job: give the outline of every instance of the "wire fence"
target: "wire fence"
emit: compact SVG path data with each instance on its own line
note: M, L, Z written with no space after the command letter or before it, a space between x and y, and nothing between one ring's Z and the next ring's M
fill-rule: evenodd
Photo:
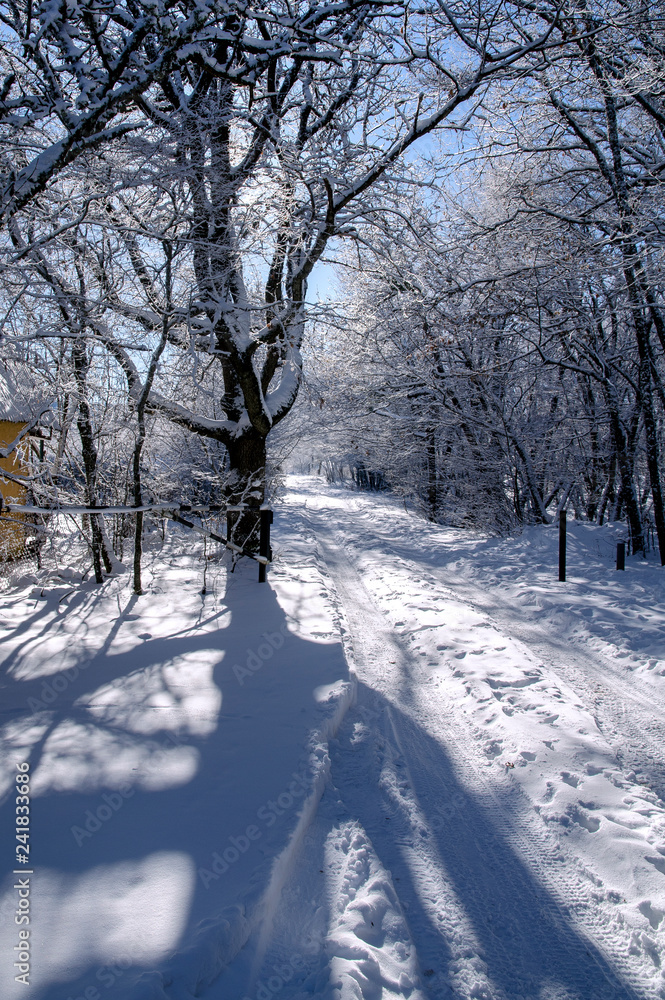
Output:
M270 529L272 510L265 506L258 508L247 505L199 505L164 503L148 504L138 507L127 506L91 507L76 505L48 508L25 504L6 503L0 506L0 591L5 592L29 577L87 580L93 572L92 517L102 524L107 543L116 560L116 569L128 568L133 555L136 513L142 511L144 518L144 536L147 540L157 532L163 544L168 522L178 524L194 537L203 539L205 558L213 558L221 552L230 551L234 561L244 556L259 564L259 582L266 581L266 566L271 562ZM238 518L249 512L255 514L254 524L241 546L226 535L229 516Z

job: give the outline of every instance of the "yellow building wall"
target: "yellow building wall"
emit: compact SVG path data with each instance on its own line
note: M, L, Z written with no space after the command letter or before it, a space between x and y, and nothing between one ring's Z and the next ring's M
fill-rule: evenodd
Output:
M0 560L17 557L23 553L27 531L25 515L3 511L0 520ZM4 502L25 503L27 498L27 491L25 487L15 482L0 479L0 490ZM5 448L14 441L26 424L25 422L15 422L0 419L0 447ZM0 459L0 468L16 474L27 474L27 468L21 457L21 445L7 457ZM26 442L25 437L21 443Z

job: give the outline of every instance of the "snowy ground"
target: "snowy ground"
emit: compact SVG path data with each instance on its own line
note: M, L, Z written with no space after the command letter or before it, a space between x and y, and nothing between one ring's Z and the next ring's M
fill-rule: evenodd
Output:
M46 1000L124 998L234 1000L391 1000L397 998L576 1000L665 997L665 590L661 568L630 559L625 574L613 570L613 531L578 525L569 527L569 581L556 580L556 528L539 528L505 541L427 525L389 499L327 487L321 480L293 478L277 513L270 584L258 587L253 565L227 577L223 564L211 567L203 596L201 563L185 535L175 535L154 558L148 595L131 599L124 579L100 588L49 581L3 597L2 760L1 864L7 873L0 907L1 996ZM14 984L11 954L15 944L14 768L29 759L32 773L31 986Z

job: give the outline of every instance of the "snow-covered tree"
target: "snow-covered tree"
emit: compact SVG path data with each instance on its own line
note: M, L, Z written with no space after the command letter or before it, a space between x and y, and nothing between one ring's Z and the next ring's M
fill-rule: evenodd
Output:
M188 305L188 337L180 337L179 345L216 359L223 377L222 418L191 411L155 392L150 403L194 432L224 442L236 480L231 500L251 495L262 500L267 434L289 413L298 393L302 370L300 353L305 329L308 278L331 240L355 235L360 222L380 209L382 194L395 184L405 152L456 114L468 115L472 101L491 79L525 69L551 40L551 27L530 35L525 25L535 26L531 13L524 13L520 29L513 21L520 9L490 6L480 11L462 4L454 11L435 5L417 9L408 4L316 7L316 40L308 51L292 44L255 85L242 87L192 67L190 87L180 75L170 77L158 100L143 100L142 107L154 130L144 138L146 170L163 189L165 198L181 198L183 223L180 236L189 248L194 281ZM272 19L261 26L266 46L284 33L284 16L272 9ZM150 221L143 219L140 228L149 233Z
M67 207L40 225L43 240L85 218L85 225L118 233L135 280L127 296L104 277L102 266L95 281L106 286L104 306L109 346L128 323L138 324L148 338L161 330L168 312L165 370L173 370L173 355L198 356L200 365L217 367L222 395L208 408L188 407L168 393L158 377L144 404L195 433L224 443L234 478L227 498L259 503L263 498L267 435L293 407L300 383L308 280L330 241L355 235L363 221L377 212L402 171L404 155L421 139L450 121L460 125L494 78L506 78L542 64L543 52L559 38L552 24L540 25L527 3L414 7L411 3L344 4L272 4L267 8L204 8L206 28L193 23L187 29L191 43L179 47L168 32L184 32L185 8L176 7L144 27L140 51L162 61L153 73L140 58L142 80L119 106L129 110L117 126L126 133L95 162L79 153L79 163L61 183ZM154 249L163 236L157 220L170 212L175 219L168 238L174 249L176 295L166 305L155 283ZM38 237L33 217L12 223L13 248L25 255ZM107 81L73 101L89 109L109 85ZM129 44L113 15L107 25Z
M512 160L509 172L496 163L483 169L483 196L477 193L477 177L472 173L466 198L457 189L448 216L442 212L442 198L401 207L405 220L395 241L395 225L361 255L360 265L349 255L344 269L351 274L345 289L352 302L343 333L328 332L316 369L313 393L340 428L331 439L331 453L379 470L392 488L416 500L430 517L505 529L515 520L549 521L564 502L591 520L627 516L635 549L643 548L645 503L649 495L648 469L641 443L641 409L637 390L639 359L626 292L613 263L582 227L572 229L551 213L534 226L531 214L520 214L516 191L540 178L537 168Z
M174 4L130 2L109 4L99 0L86 0L65 4L48 0L36 4L28 0L18 0L1 6L0 21L3 25L0 41L0 127L2 138L0 217L7 220L45 190L49 182L85 151L90 151L136 128L137 120L132 111L142 94L179 64L185 53L190 60L196 48L205 59L206 45L220 27L220 17L227 6L210 1Z

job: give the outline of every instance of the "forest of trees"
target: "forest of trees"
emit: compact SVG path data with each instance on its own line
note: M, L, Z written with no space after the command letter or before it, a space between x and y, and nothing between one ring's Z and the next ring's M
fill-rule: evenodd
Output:
M626 520L634 552L644 552L652 532L665 562L665 504L662 481L665 404L665 314L662 255L665 149L665 22L660 2L571 0L380 2L138 2L0 3L1 274L2 362L21 385L29 379L47 408L48 445L23 477L37 503L144 504L152 499L262 504L276 440L300 439L330 477L348 474L363 488L387 488L412 499L429 519L505 532L527 522L549 523L564 505L591 521ZM89 519L89 543L98 581L114 567L113 542L101 517ZM336 269L335 299L312 295L313 276ZM135 587L139 592L142 517L134 515Z

